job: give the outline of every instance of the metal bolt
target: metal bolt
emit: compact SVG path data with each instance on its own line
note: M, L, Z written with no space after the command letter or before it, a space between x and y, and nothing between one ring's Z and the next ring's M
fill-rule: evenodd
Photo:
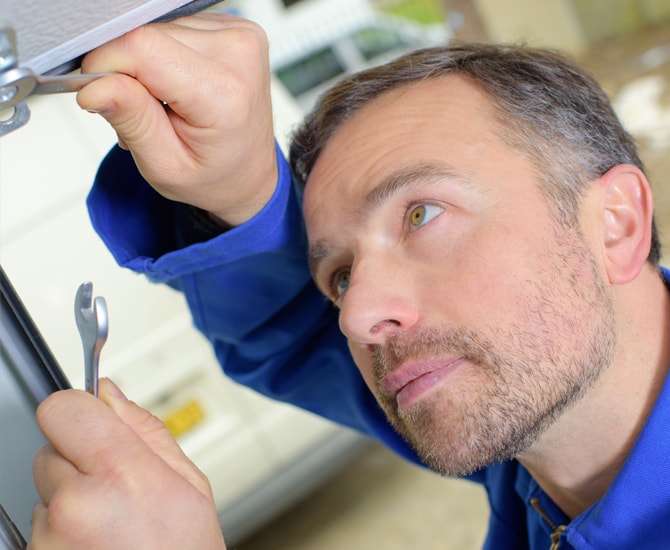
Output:
M5 86L0 85L0 136L5 135L25 125L28 121L30 117L30 110L25 102L20 102L14 105L6 106L15 99L20 90L18 86L6 84ZM18 58L15 32L6 22L0 21L0 77L6 72L14 70L18 67Z
M17 86L6 86L4 87L0 87L0 105L10 101L15 97L19 90Z

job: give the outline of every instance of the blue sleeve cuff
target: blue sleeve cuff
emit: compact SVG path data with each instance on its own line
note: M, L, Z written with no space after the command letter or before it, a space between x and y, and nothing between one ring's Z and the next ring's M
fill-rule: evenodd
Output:
M302 240L301 224L294 221L301 211L297 196L293 192L293 185L289 167L278 146L276 146L279 176L275 192L262 211L243 225L233 228L210 240L180 248L177 237L175 212L180 205L159 195L140 175L130 154L117 146L112 149L102 163L87 201L90 217L94 228L110 251L119 265L147 275L151 280L165 282L198 270L208 269L250 255L284 247L290 241Z

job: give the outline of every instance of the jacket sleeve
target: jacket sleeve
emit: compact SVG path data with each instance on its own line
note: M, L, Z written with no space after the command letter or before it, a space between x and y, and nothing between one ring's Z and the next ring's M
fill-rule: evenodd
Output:
M233 379L269 397L295 405L373 437L407 459L418 462L416 455L390 427L351 359L345 340L338 328L337 313L320 294L311 280L306 260L306 242L299 195L293 184L288 165L277 147L277 155L280 174L277 189L267 206L247 223L200 242L184 241L186 217L179 214L186 207L161 197L142 179L128 153L115 146L103 161L88 199L88 206L93 225L119 264L145 275L153 281L167 283L183 292L190 308L195 326L208 338L225 373Z

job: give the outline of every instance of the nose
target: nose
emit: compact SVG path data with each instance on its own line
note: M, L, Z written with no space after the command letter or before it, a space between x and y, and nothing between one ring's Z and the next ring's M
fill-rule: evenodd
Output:
M417 323L419 315L415 284L410 274L405 272L397 263L389 262L385 265L380 262L367 261L363 262L357 261L352 267L349 285L341 303L339 321L341 330L351 343L366 346L372 344L382 344L393 334L406 331Z

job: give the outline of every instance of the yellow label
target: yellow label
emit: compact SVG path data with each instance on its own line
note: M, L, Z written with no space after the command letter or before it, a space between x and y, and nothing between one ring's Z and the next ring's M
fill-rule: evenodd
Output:
M203 420L205 416L204 411L197 401L189 401L183 406L176 410L164 420L166 426L174 437L177 438L193 428Z

